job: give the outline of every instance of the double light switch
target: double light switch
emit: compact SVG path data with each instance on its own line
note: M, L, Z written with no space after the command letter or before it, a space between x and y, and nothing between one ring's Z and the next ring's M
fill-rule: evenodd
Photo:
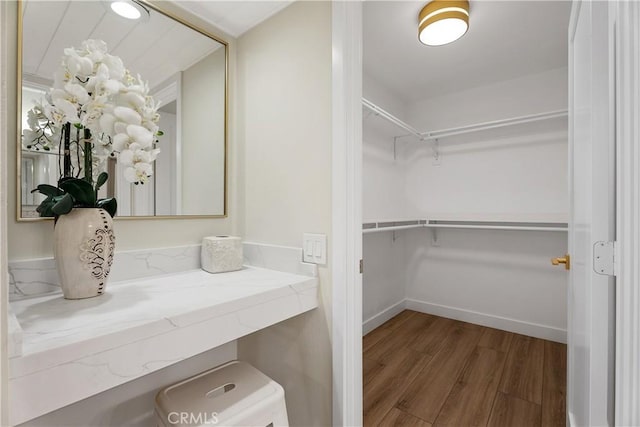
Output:
M327 239L325 234L315 234L303 233L303 261L305 262L323 265L327 263Z

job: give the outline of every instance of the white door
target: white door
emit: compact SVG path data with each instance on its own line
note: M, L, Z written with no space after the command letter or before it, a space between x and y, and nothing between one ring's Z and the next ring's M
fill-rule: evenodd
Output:
M615 234L615 171L613 41L608 2L588 1L574 1L569 30L569 159L570 202L569 249L571 258L568 295L568 391L567 400L568 420L571 426L613 425L613 418L615 305L614 278L594 271L594 245L598 242L613 241Z

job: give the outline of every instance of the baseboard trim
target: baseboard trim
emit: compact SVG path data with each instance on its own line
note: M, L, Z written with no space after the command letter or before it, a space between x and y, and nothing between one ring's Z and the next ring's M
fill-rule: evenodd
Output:
M407 299L404 301L406 309L471 323L516 333L533 337L566 344L567 338L567 334L566 330L528 322L473 311L411 299Z
M406 299L405 299L387 308L379 313L375 315L363 322L363 336L379 326L383 324L400 313L406 309Z

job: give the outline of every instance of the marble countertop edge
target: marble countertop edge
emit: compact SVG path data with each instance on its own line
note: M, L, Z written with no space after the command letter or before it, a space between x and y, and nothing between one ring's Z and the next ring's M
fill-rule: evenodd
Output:
M24 327L22 355L9 359L9 379L14 379L97 354L179 329L272 302L275 304L280 299L312 292L317 293L318 281L316 277L304 276L253 267L244 268L252 281L247 285L231 273L227 273L231 283L225 283L223 276L203 276L198 270L192 270L181 273L175 273L149 278L128 280L111 284L110 292L126 294L126 287L143 283L152 288L151 282L197 277L205 278L192 286L191 297L198 292L199 286L210 294L212 286L221 289L227 287L241 293L219 301L215 300L210 305L192 310L188 308L164 316L158 313L141 314L140 318L130 320L128 326L126 318L121 328L101 334L88 328L68 337L63 337L62 344L57 343L56 330L51 331L52 338L37 340L48 334L32 325ZM263 274L269 284L262 286L254 284ZM51 301L60 297L46 296L33 301ZM215 283L207 283L208 277ZM28 303L20 302L23 306Z

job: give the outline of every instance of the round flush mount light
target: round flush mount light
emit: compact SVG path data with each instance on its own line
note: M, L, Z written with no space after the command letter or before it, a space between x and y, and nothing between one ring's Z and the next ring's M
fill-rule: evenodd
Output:
M469 1L465 0L433 0L422 9L419 14L419 21L418 38L423 44L431 46L438 46L450 43L460 38L467 32L469 24Z
M109 2L110 9L118 15L127 19L133 20L148 19L149 15L149 11L141 4L134 0L118 0L114 1Z

